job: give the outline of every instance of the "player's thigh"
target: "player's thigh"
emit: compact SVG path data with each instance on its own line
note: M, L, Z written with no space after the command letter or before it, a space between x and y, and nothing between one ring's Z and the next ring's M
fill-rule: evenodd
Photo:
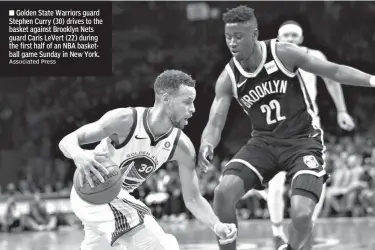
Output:
M128 233L123 235L118 239L118 243L126 247L130 250L180 250L176 239L173 235L165 233L164 231L152 216L145 214L144 223Z
M151 214L150 210L141 202L137 200L125 191L121 191L117 198L107 204L99 205L93 205L86 202L79 198L73 187L70 198L71 200L71 205L74 212L82 222L85 228L91 228L95 230L87 231L90 233L85 234L85 242L90 242L95 241L92 232L96 232L106 237L108 243L113 246L118 245L118 239L122 236L127 234L135 230L140 226L144 224L146 214ZM89 249L96 250L96 248L86 248Z
M237 188L243 191L243 195L249 190L253 188L261 190L265 188L263 185L269 181L277 172L277 160L270 146L262 140L258 138L251 138L247 144L243 146L235 156L227 163L223 172L223 177L219 185L223 185L234 188Z
M87 224L84 224L84 238L82 242L81 243L80 250L112 250L119 249L119 247L112 247L109 242L106 236L103 232L98 231L96 227L93 227Z
M323 185L328 178L328 174L326 172L324 167L323 150L324 147L320 139L316 138L305 138L296 140L293 142L293 146L283 153L283 158L286 163L285 168L287 172L287 181L291 183L292 195L304 193L303 195L313 199L316 204L321 196Z
M286 172L284 171L282 171L278 173L269 181L268 186L270 192L279 190L283 190L284 184L285 186L286 176Z

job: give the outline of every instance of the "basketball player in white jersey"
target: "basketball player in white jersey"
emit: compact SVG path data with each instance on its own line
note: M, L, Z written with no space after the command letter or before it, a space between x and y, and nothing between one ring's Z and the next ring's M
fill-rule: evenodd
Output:
M286 240L281 223L282 223L284 215L284 200L283 195L286 176L286 172L279 172L269 183L267 199L268 207L272 224L272 229L276 250ZM345 130L352 130L354 127L354 123L352 117L348 114L342 90L341 84L326 78L323 78L329 93L333 100L337 110L337 121L340 127ZM301 26L295 21L285 21L280 27L278 33L278 39L283 42L289 42L297 45L301 45L303 41L303 31ZM303 79L314 108L316 125L320 126L320 121L316 99L317 95L317 76L309 72L299 69L300 72ZM325 189L326 185L324 184L320 200L315 209L312 219L314 224L322 208L325 194ZM301 46L307 53L321 59L326 60L325 55L320 51ZM303 249L309 249L309 246L305 245Z
M166 234L152 216L149 208L140 201L135 199L130 193L143 183L147 178L167 161L177 161L184 200L187 207L199 220L212 229L221 240L222 245L233 242L237 236L237 229L235 225L221 223L209 204L200 193L198 185L198 178L195 170L196 158L194 146L188 137L181 131L188 123L188 119L193 115L195 108L193 103L196 97L195 82L189 75L177 70L167 70L156 78L154 85L155 97L155 105L150 108L121 108L109 111L97 121L83 126L62 139L59 146L64 155L73 160L81 176L81 184L84 176L92 187L93 182L90 176L94 174L103 182L102 174L107 172L94 158L95 155L104 155L117 164L123 174L123 182L121 192L111 203L100 205L92 205L80 199L73 187L71 193L71 204L74 212L80 219L84 226L85 235L80 250L98 250L113 249L114 246L131 250L178 250L179 246L174 236ZM79 145L91 143L101 141L94 151L84 151Z

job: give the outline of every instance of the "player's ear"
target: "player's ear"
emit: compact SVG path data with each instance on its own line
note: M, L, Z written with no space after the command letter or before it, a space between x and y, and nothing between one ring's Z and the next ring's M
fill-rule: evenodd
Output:
M304 36L302 35L301 34L300 40L300 44L302 44L304 40Z
M259 34L259 30L256 28L253 33L253 36L254 40L258 40Z
M162 100L164 104L168 104L170 102L170 98L171 99L169 94L168 93L164 93L162 96Z

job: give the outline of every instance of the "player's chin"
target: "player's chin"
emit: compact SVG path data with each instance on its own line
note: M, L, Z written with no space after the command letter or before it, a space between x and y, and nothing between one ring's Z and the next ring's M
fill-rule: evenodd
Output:
M240 53L238 52L234 53L231 54L235 57L235 59L239 61L242 60L242 57Z
M188 125L188 119L182 119L179 123L180 129L182 129L186 126Z

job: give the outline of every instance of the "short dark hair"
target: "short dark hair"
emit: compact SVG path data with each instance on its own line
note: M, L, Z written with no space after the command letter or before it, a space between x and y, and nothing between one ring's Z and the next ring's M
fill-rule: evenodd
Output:
M255 21L255 24L257 24L257 21L254 13L254 9L251 8L245 5L241 5L239 6L231 9L227 9L227 12L223 13L222 18L225 23L241 23L251 21Z
M184 85L194 87L196 82L191 76L186 73L179 70L169 69L159 74L155 81L154 86L154 90L156 94L172 93L178 90L181 85Z

